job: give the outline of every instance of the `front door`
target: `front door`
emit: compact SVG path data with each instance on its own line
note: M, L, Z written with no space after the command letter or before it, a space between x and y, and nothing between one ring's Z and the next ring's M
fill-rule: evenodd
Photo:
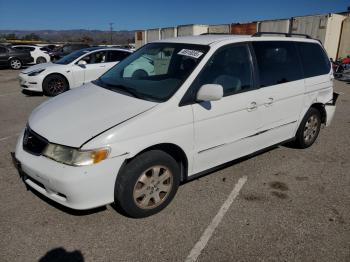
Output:
M197 173L256 151L256 147L257 131L261 124L261 118L259 104L259 89L255 88L252 65L252 58L247 44L233 44L235 45L226 46L218 50L212 57L194 82L192 87L197 89L204 84L218 84L222 85L224 92L224 97L218 101L196 103L192 105L194 117L194 140L195 138L194 168L193 173Z
M106 63L107 56L106 55L106 51L96 51L98 52L91 53L81 58L82 61L83 59L86 63L86 65L78 65L79 60L73 67L74 87L77 87L97 79L98 78L111 67L111 63Z

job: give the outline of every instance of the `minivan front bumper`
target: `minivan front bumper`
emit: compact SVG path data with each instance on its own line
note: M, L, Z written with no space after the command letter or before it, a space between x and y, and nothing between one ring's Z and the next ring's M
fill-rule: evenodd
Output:
M35 156L23 150L23 132L19 138L13 159L23 181L30 187L49 198L69 208L80 210L89 209L105 205L114 202L114 187L118 171L125 159L122 157L117 157L104 160L99 163L94 165L78 167L70 166L60 163L42 156Z

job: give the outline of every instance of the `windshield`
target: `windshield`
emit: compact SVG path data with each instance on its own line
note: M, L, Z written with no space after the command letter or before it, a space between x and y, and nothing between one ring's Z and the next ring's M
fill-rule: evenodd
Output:
M73 52L68 55L67 55L56 61L53 63L59 64L66 65L72 62L81 56L91 51L85 50L79 50L74 52Z
M169 99L178 89L192 72L209 49L209 46L174 43L152 43L145 46L122 61L99 78L94 83L104 88L117 92L125 93L141 99L151 100L152 101L163 102Z

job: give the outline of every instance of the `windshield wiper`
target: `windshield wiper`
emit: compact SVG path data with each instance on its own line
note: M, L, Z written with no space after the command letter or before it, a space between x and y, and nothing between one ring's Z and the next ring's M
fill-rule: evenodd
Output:
M133 89L125 86L123 85L110 84L108 83L103 82L103 85L105 85L107 89L111 90L115 89L120 90L123 92L127 93L132 96L136 98L137 98L141 99L140 95Z

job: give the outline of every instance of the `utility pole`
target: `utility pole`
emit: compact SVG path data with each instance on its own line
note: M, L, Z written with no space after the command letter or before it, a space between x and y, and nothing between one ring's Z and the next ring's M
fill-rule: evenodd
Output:
M110 27L110 42L112 46L113 43L113 24L115 23L111 22L109 23Z

